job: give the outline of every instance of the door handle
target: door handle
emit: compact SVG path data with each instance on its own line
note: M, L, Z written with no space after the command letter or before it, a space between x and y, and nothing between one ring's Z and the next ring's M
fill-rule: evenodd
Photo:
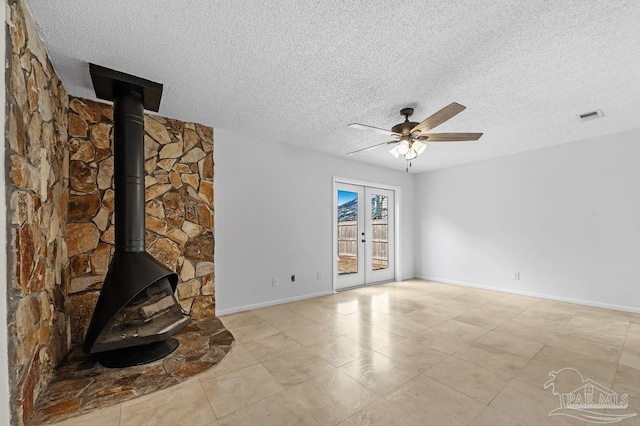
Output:
M360 241L363 243L365 243L365 240L363 239Z

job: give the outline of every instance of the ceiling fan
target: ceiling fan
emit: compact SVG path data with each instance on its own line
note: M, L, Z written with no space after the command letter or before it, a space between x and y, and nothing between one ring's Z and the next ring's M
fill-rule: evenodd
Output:
M347 126L359 129L368 130L394 137L394 140L377 144L369 147L350 152L346 155L351 155L357 153L373 149L383 145L387 145L396 144L389 152L395 157L399 158L401 154L407 161L407 169L411 165L410 161L414 159L423 152L426 148L425 142L439 142L472 141L478 140L483 134L481 133L427 133L432 129L450 119L467 108L460 104L453 102L419 123L409 121L409 117L413 114L414 108L405 108L400 111L400 114L405 117L405 121L392 127L392 129L388 130L372 126L354 123Z

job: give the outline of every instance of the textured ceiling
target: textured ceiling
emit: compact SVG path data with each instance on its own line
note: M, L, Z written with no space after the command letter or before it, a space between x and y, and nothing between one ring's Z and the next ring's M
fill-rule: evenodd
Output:
M485 132L479 142L434 143L412 164L414 173L640 127L640 2L607 0L456 1L446 0L365 1L315 0L266 1L28 0L53 62L70 94L94 99L87 63L91 62L163 83L165 90L159 113L266 140L277 141L339 156L389 139L385 136L345 127L352 121L387 128L402 121L398 111L405 106L415 107L414 121L419 121L455 100L468 108L435 131ZM352 159L401 170L406 165L382 148L354 155ZM606 118L579 123L576 114L602 108Z

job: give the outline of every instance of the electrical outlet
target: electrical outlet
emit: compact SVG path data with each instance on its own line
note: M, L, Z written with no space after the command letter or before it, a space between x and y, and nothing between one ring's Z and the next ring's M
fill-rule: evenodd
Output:
M273 277L272 280L272 285L273 287L277 287L279 285L279 281L277 277Z
M513 275L513 280L519 280L520 278L520 273L518 272L514 272Z
M296 280L296 279L295 275L291 275L291 282L295 282Z
M317 272L317 280L320 281L321 279L321 272Z

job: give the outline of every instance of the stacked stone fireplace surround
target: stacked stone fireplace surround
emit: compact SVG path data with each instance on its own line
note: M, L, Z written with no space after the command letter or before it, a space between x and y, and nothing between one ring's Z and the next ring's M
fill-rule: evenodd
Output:
M31 15L22 1L8 1L6 32L7 38L6 136L4 149L9 163L5 165L9 246L7 280L8 285L9 365L12 417L16 424L27 424L33 412L36 401L45 391L57 367L62 363L73 346L82 342L114 249L112 105L71 97L67 93L50 62ZM176 295L184 310L197 320L215 316L214 278L213 177L213 130L209 127L168 118L145 114L145 166L146 244L148 252L181 277Z

